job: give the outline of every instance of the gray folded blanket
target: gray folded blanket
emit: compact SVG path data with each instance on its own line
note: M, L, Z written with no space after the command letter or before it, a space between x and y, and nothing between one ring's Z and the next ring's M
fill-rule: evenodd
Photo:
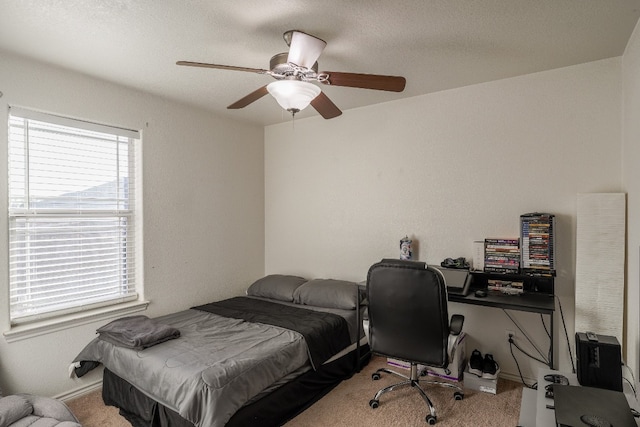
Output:
M140 350L179 337L181 332L177 329L160 323L143 315L138 315L117 319L97 329L99 338L117 346Z

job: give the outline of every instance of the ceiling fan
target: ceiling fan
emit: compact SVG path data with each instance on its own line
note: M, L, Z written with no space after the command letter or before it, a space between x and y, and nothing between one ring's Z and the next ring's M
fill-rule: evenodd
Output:
M316 37L297 30L291 30L284 33L283 37L289 48L288 52L276 54L270 59L270 70L186 61L177 61L177 65L250 72L261 74L267 74L274 77L276 81L261 87L235 102L226 108L231 109L240 109L258 100L269 92L283 108L294 115L305 108L310 104L326 119L331 119L342 114L341 110L329 99L313 81L329 85L399 92L404 90L406 82L405 77L368 74L350 73L325 71L319 72L317 60L325 47L326 42Z

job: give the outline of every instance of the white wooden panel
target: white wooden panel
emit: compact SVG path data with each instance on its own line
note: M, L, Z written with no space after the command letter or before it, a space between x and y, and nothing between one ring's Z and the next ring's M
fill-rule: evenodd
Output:
M615 336L622 345L623 340L624 276L625 244L625 205L626 201L624 193L578 193L577 204L576 262L575 331L580 332L592 331L599 334Z

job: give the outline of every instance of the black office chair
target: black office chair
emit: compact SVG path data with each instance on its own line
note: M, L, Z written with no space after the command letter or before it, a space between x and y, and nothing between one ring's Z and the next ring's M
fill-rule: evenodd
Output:
M403 382L386 387L378 391L369 404L373 408L378 408L381 395L399 388L410 386L418 391L429 407L429 413L426 417L427 424L434 425L438 419L433 404L420 384L434 384L455 389L454 398L460 401L464 396L462 389L457 385L452 383L419 379L418 364L441 368L446 368L451 357L449 353L453 347L456 337L461 332L464 317L460 315L453 315L450 323L448 318L446 285L442 274L437 270L427 266L422 262L394 260L385 259L369 268L367 280L369 344L372 352L379 355L410 362L410 377L386 368L378 369L371 377L378 381L382 372L397 375L405 379Z

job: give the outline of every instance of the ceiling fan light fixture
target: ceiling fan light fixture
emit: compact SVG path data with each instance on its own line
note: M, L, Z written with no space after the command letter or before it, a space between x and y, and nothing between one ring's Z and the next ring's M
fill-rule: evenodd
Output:
M267 85L267 90L276 100L281 107L295 115L297 112L301 111L309 105L311 101L319 95L321 91L319 87L309 82L298 80L277 80Z
M309 82L327 85L397 92L402 92L406 84L406 78L399 76L322 71L318 72L318 59L327 44L324 40L298 30L289 30L282 35L290 51L277 54L271 58L269 69L264 69L186 61L178 61L177 65L249 72L272 76L276 81L260 87L227 107L229 109L241 109L260 99L268 93L274 97L280 106L294 116L310 104L323 118L328 119L340 116L342 112L317 85Z

